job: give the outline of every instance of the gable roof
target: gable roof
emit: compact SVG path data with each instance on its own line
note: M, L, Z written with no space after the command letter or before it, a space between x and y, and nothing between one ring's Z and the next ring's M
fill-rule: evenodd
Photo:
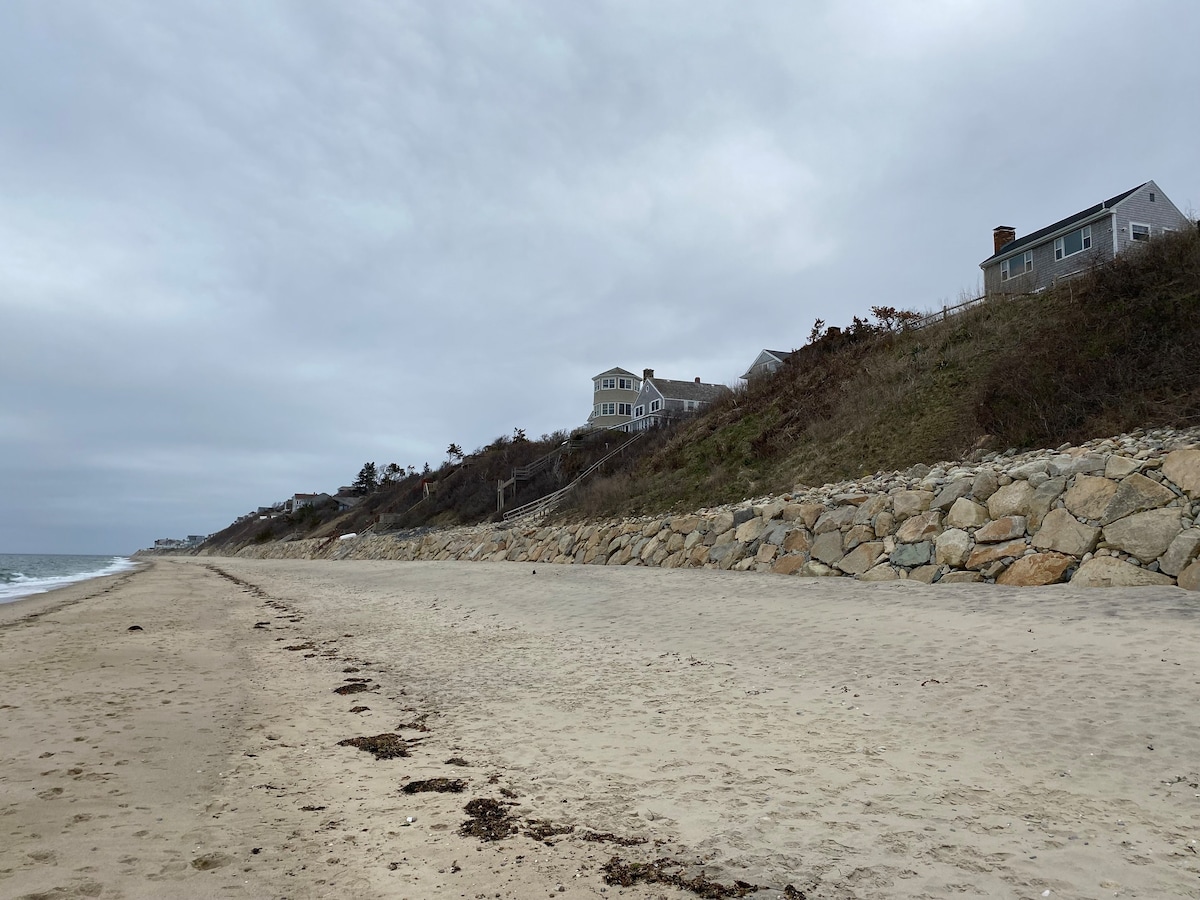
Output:
M723 385L700 383L693 381L680 381L653 377L645 380L666 400L678 400L706 402L711 401L729 389Z
M781 351L777 350L763 349L756 357L754 361L744 374L739 377L744 380L750 377L755 368L767 362L772 359L781 364L785 362L795 351Z
M1111 208L1152 182L1146 182L1106 200L1005 245L998 251L981 263L982 268L1015 252L1038 244L1051 235L1076 223L1083 223L1100 212Z

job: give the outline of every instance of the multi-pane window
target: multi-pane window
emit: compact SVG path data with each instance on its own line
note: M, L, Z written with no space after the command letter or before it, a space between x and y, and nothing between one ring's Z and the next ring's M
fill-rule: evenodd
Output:
M632 408L632 404L626 403L617 403L617 414L622 415L631 415Z
M639 405L634 408L633 416L640 417L645 414L645 405Z
M632 379L626 378L622 378L618 379L618 389L627 390L633 390L633 384Z
M1130 232L1131 240L1138 242L1146 242L1150 240L1151 230L1149 225L1135 223L1131 223L1130 228Z
M1077 230L1055 240L1054 245L1055 260L1059 260L1091 248L1092 244L1092 234L1090 225Z
M651 400L650 409L652 413L657 411L662 408L662 400Z
M1005 281L1026 273L1032 271L1033 267L1033 254L1031 250L1022 254L1001 262L1001 280Z
M604 416L616 415L616 404L612 402L607 402L596 404L597 415Z
M597 390L608 390L616 388L616 379L613 377L606 377L599 380Z

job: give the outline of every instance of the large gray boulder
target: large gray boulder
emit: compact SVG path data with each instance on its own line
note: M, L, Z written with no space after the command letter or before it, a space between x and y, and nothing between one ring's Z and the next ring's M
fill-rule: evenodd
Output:
M1140 511L1161 508L1176 499L1176 495L1164 486L1142 474L1136 473L1124 479L1108 504L1101 519L1101 524L1105 525Z
M1197 555L1200 550L1200 527L1194 527L1181 532L1171 543L1167 550L1159 560L1160 571L1176 577Z
M958 568L962 567L970 552L972 545L972 538L965 530L955 528L944 531L938 535L935 544L935 560L938 564Z
M1200 499L1200 448L1189 448L1173 451L1163 459L1162 474L1181 489L1192 499Z
M1092 558L1081 565L1071 580L1072 586L1087 587L1128 587L1169 585L1173 583L1170 577L1108 556Z
M1083 519L1100 520L1118 488L1118 484L1104 477L1087 475L1079 475L1064 497L1065 506L1072 514Z
M1181 533L1182 527L1178 508L1166 508L1146 511L1127 516L1104 527L1104 539L1108 544L1135 557L1144 563L1149 563L1166 553L1173 540Z
M1079 522L1065 509L1056 509L1049 512L1042 521L1041 527L1034 536L1032 543L1033 547L1040 550L1049 550L1080 557L1095 549L1099 536L1099 529Z
M946 517L945 524L953 528L974 528L982 525L988 521L988 510L983 506L966 498L960 498L955 501Z
M991 518L996 519L1012 515L1028 516L1031 510L1031 503L1035 489L1026 481L1015 481L1000 488L988 499L987 506Z

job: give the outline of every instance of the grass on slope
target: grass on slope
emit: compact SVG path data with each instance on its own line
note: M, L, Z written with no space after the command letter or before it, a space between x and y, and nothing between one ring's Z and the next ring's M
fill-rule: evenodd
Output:
M1055 446L1150 425L1194 425L1200 422L1200 232L1169 234L1042 294L989 301L922 330L861 336L835 335L801 349L777 373L754 382L675 430L657 448L626 468L579 491L569 515L594 516L693 508L791 488L798 483L817 484L928 462L958 458L980 448Z

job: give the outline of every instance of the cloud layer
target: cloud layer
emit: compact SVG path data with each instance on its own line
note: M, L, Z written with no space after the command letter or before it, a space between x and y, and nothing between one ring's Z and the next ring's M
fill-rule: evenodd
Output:
M19 0L0 6L0 432L0 552L128 552L161 537L216 530L247 509L300 491L331 490L351 480L362 462L436 463L451 440L471 449L519 426L534 434L582 424L591 406L589 376L613 366L730 383L762 348L801 345L815 317L843 323L877 303L928 309L975 287L993 226L1003 221L1025 233L1152 177L1185 210L1198 204L1192 63L1200 10L1182 0L1136 5L951 2L624 2L275 2Z

